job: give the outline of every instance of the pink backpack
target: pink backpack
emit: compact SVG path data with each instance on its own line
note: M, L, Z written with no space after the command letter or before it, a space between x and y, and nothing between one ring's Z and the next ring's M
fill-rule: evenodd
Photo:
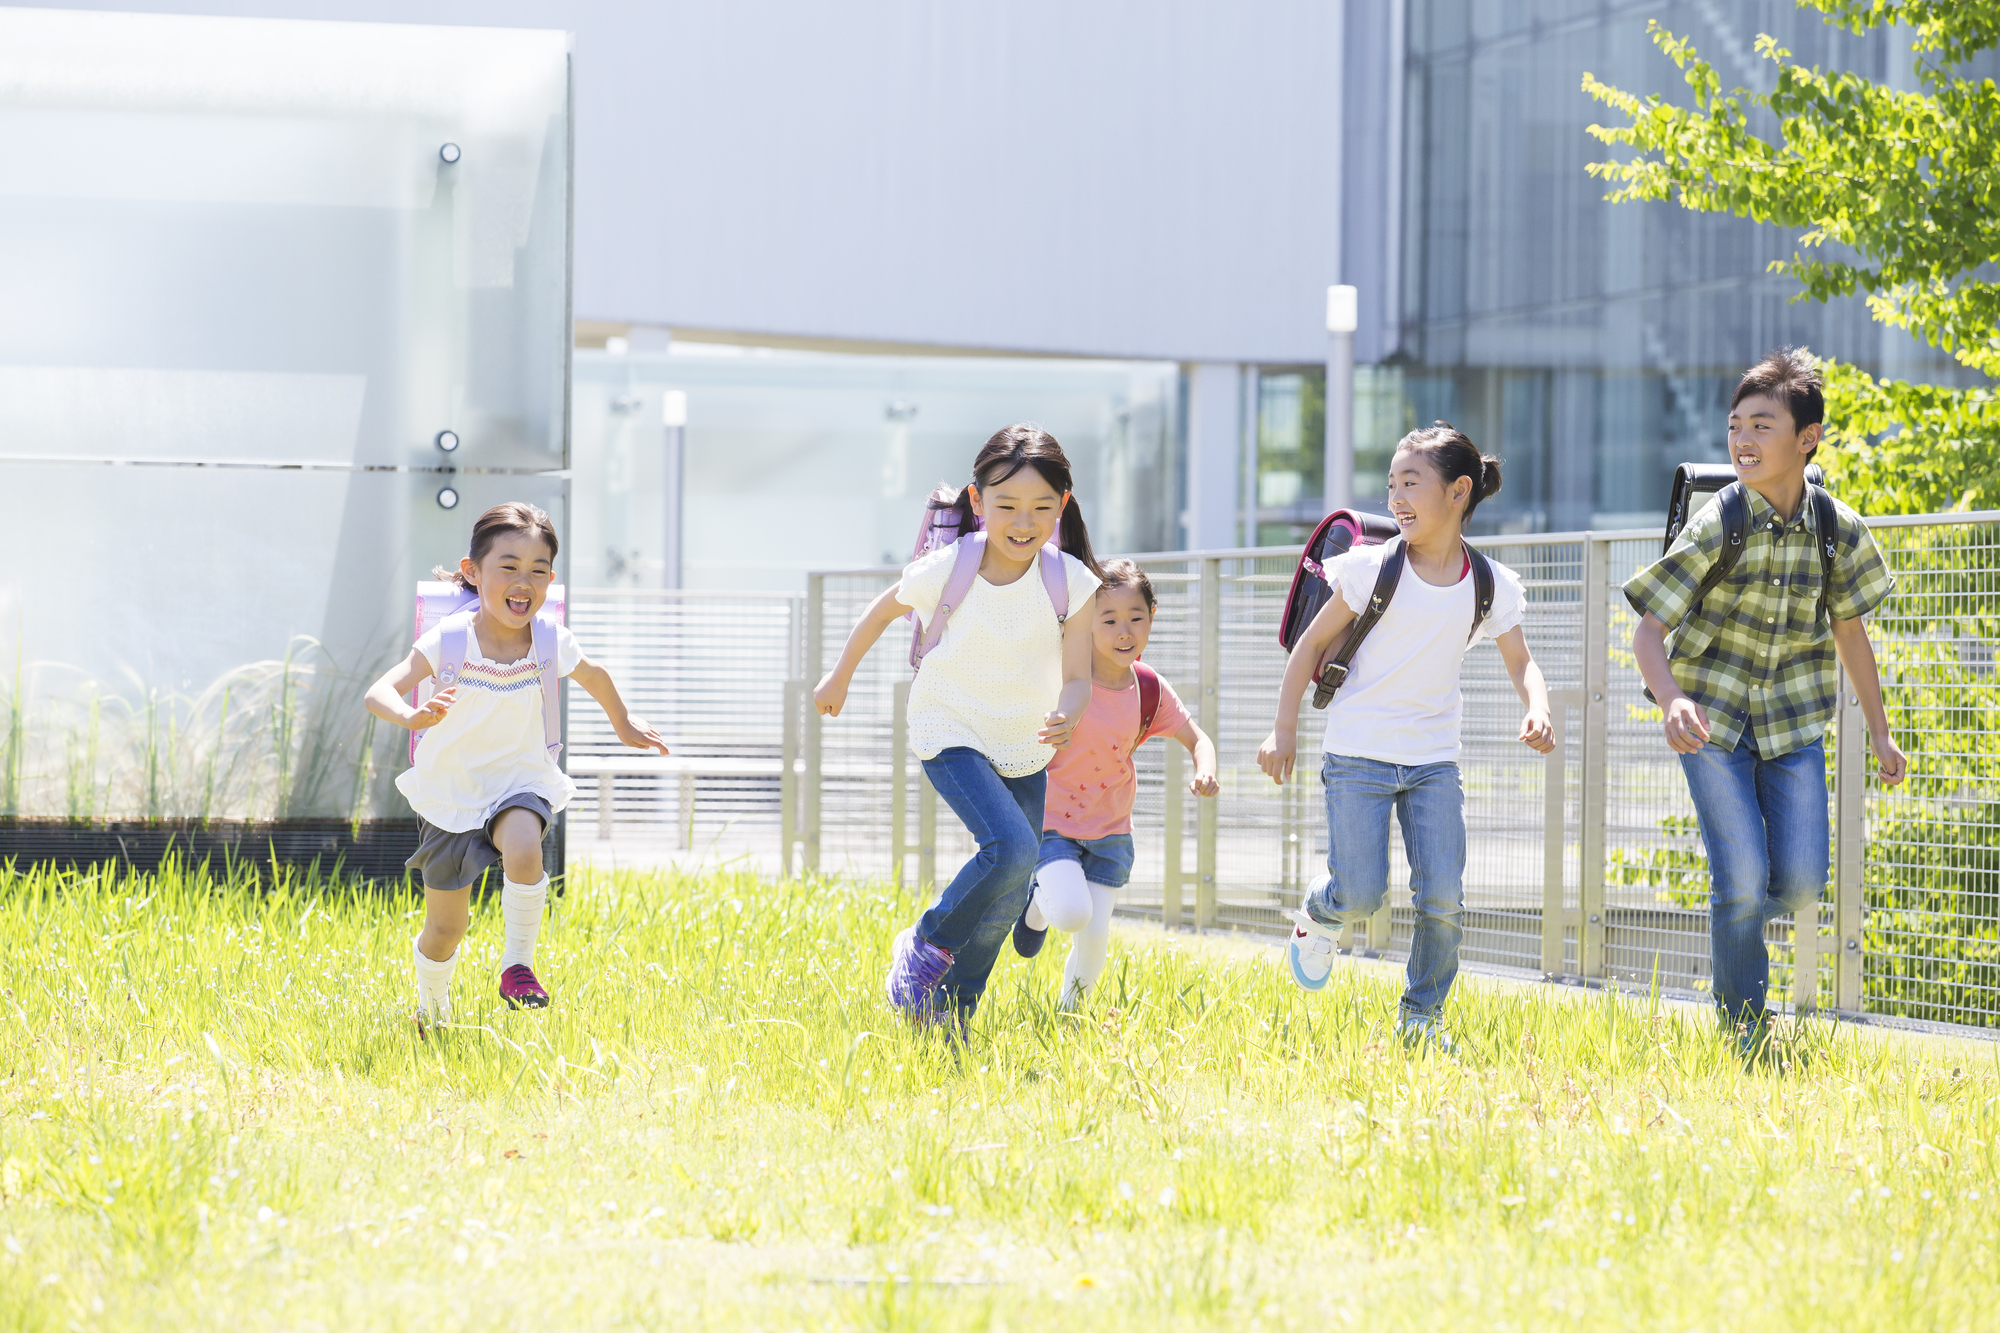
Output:
M941 485L934 491L924 511L912 553L911 562L955 544L958 552L937 607L927 627L913 612L909 618L914 627L909 659L913 669L940 642L950 617L970 593L982 560L986 538L975 516L973 531L964 534L959 531L960 514L951 504L959 494L955 488ZM1068 609L1067 575L1055 537L1039 551L1038 568L1060 625L1066 621Z
M422 581L417 584L415 603L415 638L421 639L430 629L441 626L439 661L432 678L420 682L411 696L412 707L419 707L439 690L457 682L466 660L469 627L478 609L478 594L449 582ZM545 741L552 760L563 749L557 627L565 621L565 589L562 585L551 585L543 607L532 620L533 656L540 667ZM410 758L414 763L418 743L427 731L411 731Z

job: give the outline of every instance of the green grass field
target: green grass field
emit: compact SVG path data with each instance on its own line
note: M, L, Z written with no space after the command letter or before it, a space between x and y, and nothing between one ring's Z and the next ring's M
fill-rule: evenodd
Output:
M1462 1062L1412 1054L1384 1036L1397 991L1378 969L1342 970L1318 997L1297 992L1265 951L1136 931L1121 936L1095 1008L1080 1018L1051 1011L1059 941L1032 968L1007 954L965 1050L901 1029L878 998L887 942L914 914L909 896L875 885L642 875L579 878L551 912L538 961L558 1004L544 1014L491 1011L498 904L481 908L458 975L461 1026L418 1040L406 1015L416 898L292 880L272 890L177 873L135 878L0 874L0 1328L460 1329L703 1328L1430 1328L1991 1328L2000 1288L1995 1235L2000 1080L1992 1047L1814 1027L1786 1045L1784 1067L1745 1071L1699 1017L1625 999L1460 982L1450 1018L1468 1049Z

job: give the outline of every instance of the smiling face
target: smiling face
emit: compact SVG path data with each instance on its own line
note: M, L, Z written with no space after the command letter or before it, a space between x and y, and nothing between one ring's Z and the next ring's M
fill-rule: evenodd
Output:
M1012 475L983 487L970 487L972 504L988 534L988 548L1013 562L1026 564L1055 533L1067 496L1058 492L1033 465L1024 465Z
M1447 485L1440 471L1425 452L1415 450L1398 451L1391 461L1388 492L1389 509L1407 542L1420 542L1434 535L1459 532L1462 513L1471 494L1472 478L1460 476Z
M468 557L461 560L461 573L478 591L483 612L502 625L514 629L525 628L545 602L552 579L553 552L541 537L519 532L505 532L497 536L483 558L476 563Z
M1091 627L1094 671L1096 675L1120 678L1140 656L1149 638L1153 615L1136 583L1100 590L1094 597L1094 617Z
M1746 395L1732 408L1728 420L1730 459L1739 479L1747 485L1780 482L1803 472L1806 462L1819 442L1823 427L1818 422L1800 430L1784 400L1765 394Z

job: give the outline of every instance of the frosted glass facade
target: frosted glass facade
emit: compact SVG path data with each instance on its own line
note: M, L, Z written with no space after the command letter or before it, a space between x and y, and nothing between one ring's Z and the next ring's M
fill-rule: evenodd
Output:
M1753 53L1758 33L1772 33L1803 64L1852 69L1893 82L1910 57L1882 34L1847 36L1785 0L1621 2L1582 0L1408 0L1399 325L1379 369L1363 377L1357 449L1380 449L1410 424L1448 418L1506 461L1506 489L1479 511L1485 526L1526 531L1649 524L1663 513L1671 470L1679 461L1722 459L1727 398L1743 368L1774 346L1795 343L1898 376L1952 380L1960 373L1948 359L1872 322L1859 299L1823 305L1795 303L1796 281L1766 273L1768 262L1794 253L1790 232L1663 204L1607 204L1585 164L1616 155L1586 134L1587 125L1619 119L1580 91L1584 71L1631 91L1688 100L1679 72L1647 40L1647 19L1655 17L1717 64L1725 85L1770 86L1770 66ZM1400 398L1403 410L1380 411L1383 397Z
M1176 439L1178 368L1172 363L1013 358L877 356L797 352L680 342L664 353L577 351L575 361L575 516L580 535L571 566L577 586L661 586L664 536L662 392L686 392L684 585L700 589L803 589L806 571L905 562L926 496L939 482L964 483L976 450L993 431L1018 420L1037 421L1061 441L1075 468L1077 493L1099 554L1173 548L1180 510Z
M0 815L86 819L368 817L408 813L386 786L400 766L396 742L359 707L361 683L407 649L413 580L463 553L472 516L499 499L531 499L566 524L569 156L567 39L560 33L0 10L0 474L24 548L0 576L0 658L5 664Z

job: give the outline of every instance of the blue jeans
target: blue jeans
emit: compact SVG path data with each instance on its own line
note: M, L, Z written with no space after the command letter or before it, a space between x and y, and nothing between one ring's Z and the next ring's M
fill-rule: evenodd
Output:
M1389 816L1394 807L1410 868L1415 921L1402 1008L1412 1018L1435 1017L1443 1006L1456 975L1463 932L1463 878L1466 856L1463 797L1457 763L1447 762L1405 767L1363 758L1327 754L1321 770L1328 812L1328 875L1315 880L1306 894L1305 911L1322 925L1335 926L1364 921L1383 905L1389 886Z
M1727 1019L1757 1021L1765 1009L1769 964L1763 926L1772 919L1815 907L1830 869L1830 830L1823 741L1773 759L1763 759L1745 738L1730 752L1709 743L1696 753L1679 755L1696 809L1710 870L1713 994Z
M939 984L944 999L966 1016L976 1007L1001 946L1027 903L1040 844L1046 782L1044 771L1017 778L1002 777L988 757L968 747L952 747L921 763L931 784L978 842L979 848L919 920L917 936L952 953L954 961Z
M1079 840L1052 830L1044 829L1036 869L1059 859L1079 862L1088 881L1112 888L1123 888L1127 883L1136 858L1134 841L1131 834L1115 834L1092 840Z

